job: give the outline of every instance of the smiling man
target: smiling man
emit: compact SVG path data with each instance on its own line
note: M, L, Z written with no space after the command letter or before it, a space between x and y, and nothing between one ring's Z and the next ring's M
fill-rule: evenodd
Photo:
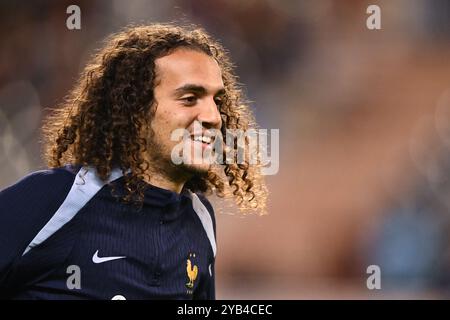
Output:
M67 100L49 116L44 126L45 156L49 169L32 173L0 193L0 291L3 297L15 299L214 299L216 243L214 210L204 194L234 197L241 210L264 210L266 202L266 189L258 167L247 162L218 164L211 161L174 163L170 156L177 142L171 139L172 131L181 129L189 133L190 152L196 149L207 150L214 141L213 131L218 130L223 134L229 129L248 130L256 125L237 85L230 62L221 46L200 29L161 25L129 28L110 37L105 45L86 67L80 79Z
M154 152L148 153L150 162L155 166L162 165L157 169L165 173L159 183L172 190L180 192L185 182L194 174L207 173L210 166L207 161L195 162L193 158L196 146L204 150L211 142L206 137L210 136L211 129L220 130L222 122L220 109L225 92L221 70L216 60L200 51L184 48L179 48L172 53L156 60L156 70L159 75L159 83L155 89L155 99L158 104L158 110L151 124L155 136L154 141L159 141L159 145L153 148ZM192 133L192 147L186 159L193 159L181 166L172 166L171 153L178 142L170 140L172 131L183 128L188 132ZM195 123L199 129L199 123L204 130L195 130Z

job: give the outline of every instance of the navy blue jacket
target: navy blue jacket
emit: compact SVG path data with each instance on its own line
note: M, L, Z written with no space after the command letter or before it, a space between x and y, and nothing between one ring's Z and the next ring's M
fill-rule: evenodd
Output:
M215 299L214 268L216 247L215 240L215 222L213 209L204 196L185 190L179 194L153 186L148 185L141 210L120 201L112 193L111 184L102 182L97 178L93 169L66 167L35 172L0 192L0 294L2 298L24 299ZM120 193L124 178L116 172L116 177L112 177L116 192Z

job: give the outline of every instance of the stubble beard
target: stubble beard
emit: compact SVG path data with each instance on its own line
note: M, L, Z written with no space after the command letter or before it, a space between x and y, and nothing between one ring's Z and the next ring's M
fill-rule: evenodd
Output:
M168 148L156 140L154 136L149 138L147 155L150 162L150 173L155 172L162 174L172 181L186 181L194 177L198 177L202 178L207 177L209 171L212 165L203 166L192 164L188 164L184 163L178 164L173 163L171 156L171 150L166 150Z

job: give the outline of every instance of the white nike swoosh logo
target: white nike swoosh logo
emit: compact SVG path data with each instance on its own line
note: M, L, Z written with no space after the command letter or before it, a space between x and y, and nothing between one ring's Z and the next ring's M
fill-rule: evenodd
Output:
M97 264L114 260L126 258L126 256L120 256L102 257L98 257L98 249L93 256L92 259L93 263Z

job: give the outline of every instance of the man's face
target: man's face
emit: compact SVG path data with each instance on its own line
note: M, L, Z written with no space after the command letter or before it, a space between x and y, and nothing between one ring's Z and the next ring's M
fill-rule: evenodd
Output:
M201 122L201 132L195 131L196 135L206 133L208 129L220 129L222 122L219 108L224 92L221 70L217 62L211 57L201 52L184 48L180 48L168 55L155 60L157 85L154 90L155 98L157 105L155 114L151 126L155 134L153 141L155 146L149 150L150 158L156 166L162 169L173 167L171 155L173 149L181 141L171 141L171 133L177 129L186 129L190 135L194 136L194 127L198 128ZM182 164L180 168L187 173L206 173L210 167L209 163L192 163L190 164ZM209 145L201 142L192 142L196 139L192 136L193 140L189 140L193 147L203 150ZM194 150L190 149L188 158L192 158Z

